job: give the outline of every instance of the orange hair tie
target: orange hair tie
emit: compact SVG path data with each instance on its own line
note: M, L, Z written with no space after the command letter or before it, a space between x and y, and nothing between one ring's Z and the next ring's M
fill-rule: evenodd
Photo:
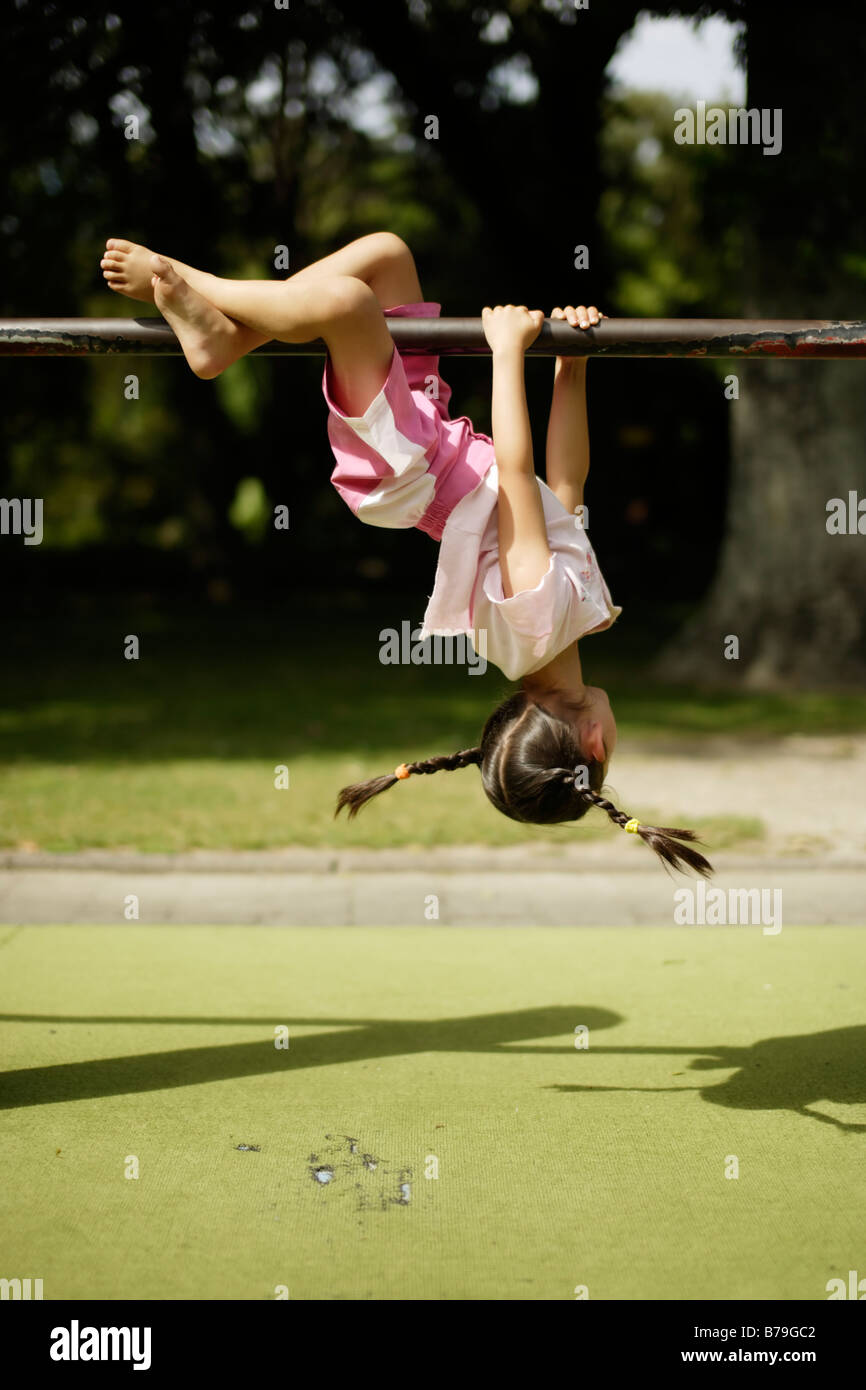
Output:
M395 770L394 775L399 779L406 779L411 775L410 770L406 764L402 762Z

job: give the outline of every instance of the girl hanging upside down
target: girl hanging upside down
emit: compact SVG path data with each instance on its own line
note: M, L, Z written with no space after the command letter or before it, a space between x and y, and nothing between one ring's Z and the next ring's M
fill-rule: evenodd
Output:
M618 616L580 518L589 459L585 390L586 359L557 357L546 447L546 483L536 477L525 392L524 352L541 330L544 311L511 305L484 308L481 322L492 353L492 438L476 432L467 417L449 418L450 387L440 378L436 356L399 355L386 325L388 316L438 316L440 304L424 301L412 254L400 237L384 232L364 236L280 282L226 280L126 241L110 238L100 265L111 290L154 304L174 330L194 374L210 380L260 344L273 339L297 343L323 338L328 351L322 386L329 411L328 434L336 462L331 482L358 517L373 526L422 529L440 543L439 562L421 636L466 633L481 650L478 633L486 632L486 657L522 686L487 719L478 747L400 765L393 773L342 789L336 806L353 816L373 797L407 776L478 765L486 794L496 808L516 821L547 824L578 820L594 805L626 831L637 833L666 864L708 875L710 863L686 843L696 841L693 831L644 825L616 808L601 792L616 742L616 724L605 690L585 684L577 642L610 626ZM579 331L600 322L596 307L552 310Z

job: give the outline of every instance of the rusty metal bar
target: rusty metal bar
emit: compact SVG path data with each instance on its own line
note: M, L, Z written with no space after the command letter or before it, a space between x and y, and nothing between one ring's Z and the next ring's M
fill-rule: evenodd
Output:
M573 329L568 323L546 319L540 335L527 351L530 356L681 358L866 358L866 321L726 319L618 319L607 319L591 330ZM105 318L0 318L0 356L36 357L113 355L124 356L180 355L180 348L172 329L160 318L133 319ZM399 351L411 355L489 355L490 350L483 333L480 318L390 318L387 323ZM270 342L254 352L260 356L321 356L327 351L322 339L300 344Z

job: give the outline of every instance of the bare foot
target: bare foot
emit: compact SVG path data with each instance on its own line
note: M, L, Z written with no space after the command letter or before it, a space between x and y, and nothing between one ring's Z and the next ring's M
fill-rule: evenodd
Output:
M100 262L104 278L109 288L130 298L149 303L154 303L154 292L152 284L153 271L151 259L154 253L147 247L121 239L111 238L106 243L106 249Z
M195 374L203 379L212 379L235 360L237 354L232 352L232 345L237 333L236 325L182 279L169 261L152 253L149 266L154 303L176 333L188 363Z

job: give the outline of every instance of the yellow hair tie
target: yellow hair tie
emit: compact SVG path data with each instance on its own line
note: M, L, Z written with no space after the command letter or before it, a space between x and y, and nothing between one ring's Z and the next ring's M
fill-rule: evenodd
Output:
M411 775L410 770L406 764L402 762L395 770L394 775L399 779L406 779Z
M631 833L638 833L638 828L641 823L637 818L631 818L624 826L625 831Z

